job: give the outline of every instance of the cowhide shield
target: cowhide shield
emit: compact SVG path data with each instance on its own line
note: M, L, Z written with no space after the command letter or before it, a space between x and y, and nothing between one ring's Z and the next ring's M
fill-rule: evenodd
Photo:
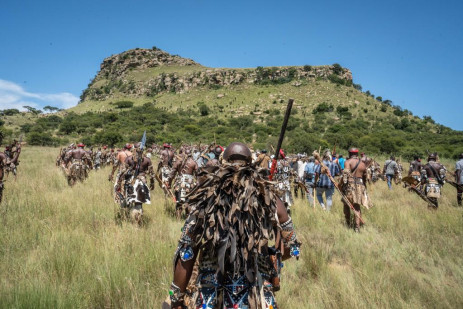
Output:
M149 189L146 184L146 180L144 176L138 176L135 180L132 186L130 183L127 189L127 193L126 197L128 205L129 204L133 203L140 204L138 203L147 204L151 204L150 197L150 193Z

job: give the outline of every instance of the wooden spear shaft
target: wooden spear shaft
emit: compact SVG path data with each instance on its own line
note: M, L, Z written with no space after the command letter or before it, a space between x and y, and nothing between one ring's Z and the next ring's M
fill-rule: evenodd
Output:
M336 182L332 175L330 174L329 170L323 162L317 152L314 152L314 155L315 159L319 160L321 166L329 171L326 174L333 183L335 187L341 196L343 201L352 209L354 213L359 219L362 224L365 224L364 220L360 217L360 213L356 210L352 204L342 192Z
M271 169L270 171L269 180L272 181L275 171L279 154L283 140L286 129L291 111L294 100L290 98L288 101L288 103L285 115L280 134L274 158L272 161Z

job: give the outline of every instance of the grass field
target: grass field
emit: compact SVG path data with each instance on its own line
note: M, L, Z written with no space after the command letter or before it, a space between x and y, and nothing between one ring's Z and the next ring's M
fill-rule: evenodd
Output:
M54 164L58 149L25 147L22 154L18 180L8 179L0 212L0 308L158 308L167 295L172 276L172 259L182 224L172 216L170 201L166 204L158 186L152 196L153 204L144 206L147 223L142 229L128 223L116 224L114 217L116 208L111 195L111 184L107 181L108 169L91 173L87 182L69 188L63 175ZM337 194L331 214L309 208L305 200L299 198L292 210L299 239L303 244L300 261L287 261L283 269L281 291L276 294L280 308L463 308L463 226L462 209L456 207L456 190L447 184L438 211L428 210L424 202L399 186L394 186L393 191L388 191L384 181L369 189L375 207L363 212L366 225L358 235L345 228L341 204Z

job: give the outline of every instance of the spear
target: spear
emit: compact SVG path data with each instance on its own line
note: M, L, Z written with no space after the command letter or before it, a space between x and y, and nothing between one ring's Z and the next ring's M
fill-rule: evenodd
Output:
M362 218L361 218L359 213L354 207L352 204L342 192L339 187L332 175L329 173L329 170L323 162L320 157L319 153L315 151L313 153L314 158L318 160L320 163L321 167L322 167L328 170L326 174L328 177L333 183L335 187L341 196L343 201L352 209L355 215L359 218L360 222L364 224L365 223Z
M446 180L446 183L448 183L457 189L462 190L463 190L463 185L460 185L455 182L450 180Z
M164 185L164 189L166 189L166 190L172 198L175 204L177 202L175 197L171 190L169 188L167 184L162 182L162 181L159 176L160 175L155 174L155 177L158 182L162 188Z
M419 183L419 181L414 178L410 176L409 176L402 178L402 182L403 182L414 192L421 198L425 201L430 205L434 207L438 207L437 206L434 201L433 201L426 196L423 192L416 187Z
M270 171L269 180L272 181L275 171L279 154L287 126L294 99L290 98L288 101L288 103L284 119L280 133L280 134L274 158L272 161L271 169Z

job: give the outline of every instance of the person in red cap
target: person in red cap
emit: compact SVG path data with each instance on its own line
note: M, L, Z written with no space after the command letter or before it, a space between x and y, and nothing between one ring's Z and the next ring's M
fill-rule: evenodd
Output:
M343 170L342 187L343 193L350 202L361 217L361 204L367 208L371 207L371 202L367 194L366 182L367 172L367 166L358 156L358 148L353 147L348 150L349 154L349 158L345 163L345 169ZM355 224L352 224L351 217L351 208L343 200L346 223L349 227L353 227L356 232L360 232L360 218L354 215L355 220Z
M88 152L84 150L85 145L82 142L77 145L78 148L67 152L64 161L67 168L65 171L69 185L72 186L78 181L84 181L88 177L88 173L89 169L92 169L92 161L90 157Z

